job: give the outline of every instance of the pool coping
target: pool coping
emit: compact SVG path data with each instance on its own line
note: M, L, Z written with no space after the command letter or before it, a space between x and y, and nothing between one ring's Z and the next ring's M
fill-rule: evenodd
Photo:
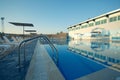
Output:
M114 70L109 68L105 68L103 69L98 71L87 75L79 78L75 80L120 80L120 72Z
M51 58L48 54L45 48L44 49L44 45L40 44L40 43L38 40L34 51L34 53L32 59L30 63L30 65L28 71L26 75L25 80L65 80L63 76L55 64Z

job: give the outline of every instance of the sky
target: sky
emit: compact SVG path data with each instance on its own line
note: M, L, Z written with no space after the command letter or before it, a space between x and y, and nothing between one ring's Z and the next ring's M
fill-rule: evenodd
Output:
M72 25L77 24L86 20L89 18L92 18L108 12L118 9L120 9L120 0L0 0L0 17L4 17L5 19L4 21L5 33L9 33L22 34L22 27L15 26L11 24L7 23L10 22L14 22L29 23L33 23L34 25L34 27L25 27L25 30L37 30L37 33L48 34L55 34L58 32L68 32L67 29L68 27ZM1 20L0 22L0 32L2 27L1 24Z

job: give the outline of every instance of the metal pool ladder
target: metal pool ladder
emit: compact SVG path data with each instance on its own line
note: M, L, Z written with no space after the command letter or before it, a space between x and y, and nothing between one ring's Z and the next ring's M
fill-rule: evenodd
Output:
M24 64L26 60L26 56L25 53L26 55L25 50L26 48L25 47L27 42L28 42L38 39L39 40L43 39L44 40L48 43L51 48L53 52L54 57L53 58L53 59L57 65L58 61L58 51L51 41L50 41L48 37L42 34L39 36L38 36L28 39L24 40L19 44L18 49L18 66L19 70L20 70L22 66L21 63L21 49L22 45L24 48L23 52L24 50Z

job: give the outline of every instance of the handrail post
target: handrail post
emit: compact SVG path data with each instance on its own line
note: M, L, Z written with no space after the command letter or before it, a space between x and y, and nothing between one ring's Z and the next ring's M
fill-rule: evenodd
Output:
M44 35L41 36L47 41L51 48L52 48L53 54L55 54L55 59L54 59L54 57L53 57L54 60L55 60L56 63L58 63L58 52L54 45L51 43L51 41L48 39L48 37ZM56 51L56 54L54 53ZM56 60L55 59L56 59Z
M18 67L20 72L20 66L21 68L20 64L21 66L20 57L20 46L19 44L18 51Z
M26 43L24 43L24 62L26 62L26 55L25 51L26 47Z
M20 43L18 47L18 66L20 72L21 70L21 53L20 55L21 51L21 46L24 42L24 41Z

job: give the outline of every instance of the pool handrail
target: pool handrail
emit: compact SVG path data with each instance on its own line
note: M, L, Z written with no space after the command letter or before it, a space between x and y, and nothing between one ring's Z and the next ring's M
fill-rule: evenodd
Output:
M56 52L55 59L53 56L53 58L55 61L57 65L58 61L58 50L57 49L49 39L47 36L43 35L43 36L48 42L48 43L51 47L54 53L55 52Z
M48 37L42 34L41 35L28 39L24 40L19 44L18 49L18 67L20 71L21 65L21 59L20 54L20 50L23 44L24 44L24 63L26 60L25 51L25 47L26 43L33 40L42 38L46 41L47 41L51 48L52 48L53 54L55 50L57 55L56 56L56 61L57 63L58 56L58 52L56 48L53 44L49 39Z

